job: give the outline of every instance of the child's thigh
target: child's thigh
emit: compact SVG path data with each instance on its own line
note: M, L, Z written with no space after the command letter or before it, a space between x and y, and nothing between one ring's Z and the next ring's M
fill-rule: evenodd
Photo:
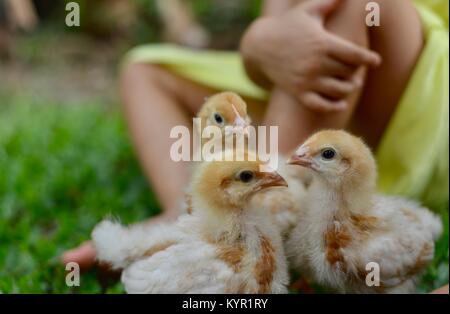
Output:
M159 99L162 97L178 104L190 115L195 115L203 103L205 98L215 93L215 90L201 85L187 79L160 65L145 63L134 63L125 66L122 70L120 79L122 94L126 100L128 94L136 98L138 94L147 102L153 98Z
M136 81L140 80L145 82L148 92L155 92L161 94L175 101L183 107L190 116L195 116L208 96L224 91L200 84L182 76L171 70L160 65L141 63L128 65L122 74L122 86L126 89L132 89ZM259 122L265 109L264 102L249 98L243 97L247 103L249 112L255 122Z

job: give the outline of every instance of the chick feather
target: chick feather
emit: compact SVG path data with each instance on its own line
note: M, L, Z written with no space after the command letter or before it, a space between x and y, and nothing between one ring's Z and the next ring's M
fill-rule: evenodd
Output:
M306 172L301 168L286 164L287 158L280 154L278 157L278 168L276 169L287 182L289 186L285 189L275 189L254 196L252 200L252 206L259 208L263 208L268 212L278 229L284 240L288 238L290 233L295 226L298 220L298 216L302 209L304 200L307 194L307 190L311 179L307 172Z
M152 254L153 250L158 250L164 244L174 243L180 239L180 235L177 228L171 223L155 225L150 228L143 225L135 225L131 227L123 227L120 223L109 220L104 220L97 225L92 233L97 254L97 260L108 263L112 268L117 270L125 268L131 263L146 256Z

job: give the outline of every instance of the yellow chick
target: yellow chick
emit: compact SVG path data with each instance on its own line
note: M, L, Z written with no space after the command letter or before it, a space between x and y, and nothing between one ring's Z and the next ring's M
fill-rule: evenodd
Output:
M182 215L175 224L169 224L154 227L128 230L116 223L105 221L99 224L91 234L100 261L107 262L115 268L124 268L121 278L127 293L287 293L288 273L281 238L266 211L248 206L253 195L272 187L286 187L286 182L277 172L262 172L260 161L213 161L203 163L196 167L191 184L193 213ZM226 151L224 156L235 156L233 151ZM252 160L247 153L245 160Z
M233 92L222 92L207 98L197 115L201 120L202 131L209 126L216 126L221 129L223 138L228 135L226 131L226 126L231 126L235 129L242 131L246 135L248 135L248 127L251 122L251 120L247 112L247 105L243 99L237 94ZM205 142L202 139L202 144Z
M289 164L298 165L310 169L313 179L303 210L287 244L288 254L295 268L316 281L341 292L364 293L409 293L415 291L415 280L428 263L432 260L434 253L434 242L442 232L442 224L439 218L427 209L412 201L403 198L376 194L376 163L370 150L361 140L343 131L322 131L310 137L289 160Z

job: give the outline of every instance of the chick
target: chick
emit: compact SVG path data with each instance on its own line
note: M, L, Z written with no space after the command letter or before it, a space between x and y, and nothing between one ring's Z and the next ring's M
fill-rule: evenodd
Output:
M300 165L309 169L314 176L303 210L287 244L288 254L295 268L316 281L340 292L365 293L409 293L415 291L415 281L420 273L432 259L434 254L434 242L442 232L442 225L440 219L428 210L409 200L398 197L376 195L376 165L371 151L361 140L343 131L322 131L310 137L289 160L290 164ZM378 263L379 270L379 285L376 281L377 267L370 262Z
M124 268L121 279L128 293L285 293L288 281L287 268L281 238L266 212L249 206L249 201L254 194L270 187L287 186L285 181L277 172L261 172L261 161L213 161L202 163L195 171L192 181L192 213L180 216L176 223L152 228L127 230L119 225L108 221L101 222L94 230L92 236L98 255L99 260L110 264L115 268ZM235 153L231 151L225 151L225 157ZM142 256L137 261L138 254Z
M226 126L232 126L233 130L240 131L246 135L248 135L248 127L251 122L251 120L247 113L247 105L243 99L237 94L233 92L223 92L214 95L206 99L206 100L199 112L198 112L197 117L201 119L201 133L207 126L215 126L219 127L222 133L223 138L231 134L227 130ZM202 145L204 144L204 140L202 138Z

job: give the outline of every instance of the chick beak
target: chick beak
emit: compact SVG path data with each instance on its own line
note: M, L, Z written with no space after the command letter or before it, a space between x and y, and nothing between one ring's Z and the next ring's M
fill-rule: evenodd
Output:
M289 158L287 162L287 164L294 165L299 165L304 167L311 168L313 164L312 160L305 154L301 154L303 155L294 155Z
M260 172L259 175L260 182L259 187L259 189L263 189L271 187L278 187L276 186L283 187L288 187L288 185L284 178L277 173L275 172Z
M239 132L242 132L243 135L248 136L249 134L249 129L248 131L249 126L248 122L242 117L241 116L234 105L232 103L232 107L236 117L235 118L233 125L233 129Z
M249 129L248 131L249 126L248 124L242 117L238 116L235 120L233 124L233 129L238 132L244 135L244 136L248 136L249 134Z

